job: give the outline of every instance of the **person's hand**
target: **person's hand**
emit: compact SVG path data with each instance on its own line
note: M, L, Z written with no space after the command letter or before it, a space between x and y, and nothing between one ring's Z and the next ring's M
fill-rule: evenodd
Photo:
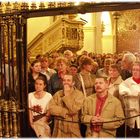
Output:
M91 124L94 125L98 122L98 117L97 116L93 116L91 119Z
M49 122L51 114L50 115L50 111L47 111L46 117L46 121Z
M97 115L95 116L93 116L91 120L91 124L94 125L102 125L103 119L102 120L101 116Z
M124 91L122 94L122 97L127 97L128 93Z

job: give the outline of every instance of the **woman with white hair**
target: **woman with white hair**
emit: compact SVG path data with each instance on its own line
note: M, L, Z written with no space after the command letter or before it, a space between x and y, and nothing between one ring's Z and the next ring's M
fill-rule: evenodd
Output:
M122 68L121 75L123 80L124 80L132 76L132 67L134 63L136 60L136 59L135 55L129 52L128 52L124 54L122 60Z
M76 63L76 59L74 58L75 56L74 57L75 54L70 50L65 50L64 52L64 56L68 61L69 65Z

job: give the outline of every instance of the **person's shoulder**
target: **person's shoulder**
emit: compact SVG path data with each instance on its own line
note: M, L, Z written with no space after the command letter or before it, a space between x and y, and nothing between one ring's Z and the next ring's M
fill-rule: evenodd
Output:
M108 94L108 96L110 99L110 101L111 99L113 103L118 102L120 102L120 100L116 97L110 94Z
M72 77L75 79L79 78L79 73L77 73Z
M87 102L88 101L93 100L95 100L96 96L96 94L92 94L92 95L86 97Z
M84 93L80 90L76 88L74 88L74 92L79 93L77 94L82 94Z
M52 74L56 73L56 70L52 69L53 68L48 68L48 69Z
M131 77L127 78L126 79L121 82L123 83L128 83L133 82L133 78Z
M103 72L104 68L100 68L96 71L100 72Z
M47 92L46 91L46 96L51 97L52 97L51 93Z
M28 97L31 98L33 97L35 92L30 92L29 94L28 92Z
M51 80L54 79L58 78L58 73L56 72L52 74L50 78Z
M46 77L45 74L44 74L40 72L39 75L40 76Z
M83 92L76 88L74 88L74 91L73 91L75 95L76 96L82 98L83 97L84 99L84 96Z
M58 90L58 91L54 93L53 97L63 97L64 95L63 90Z

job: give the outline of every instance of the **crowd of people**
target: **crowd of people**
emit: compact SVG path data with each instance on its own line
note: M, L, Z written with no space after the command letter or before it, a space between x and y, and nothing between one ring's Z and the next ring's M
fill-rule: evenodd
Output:
M119 137L140 137L140 54L138 53L125 52L118 54L96 54L83 51L80 56L69 50L65 50L64 53L54 52L51 54L41 55L37 55L35 59L31 62L30 58L28 58L29 62L28 85L28 93L29 119L32 132L31 136L39 137L68 138L94 137L96 138L100 137L104 138Z

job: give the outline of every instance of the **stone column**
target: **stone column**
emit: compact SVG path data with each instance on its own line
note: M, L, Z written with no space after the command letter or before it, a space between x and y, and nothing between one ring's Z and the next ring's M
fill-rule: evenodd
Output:
M101 14L99 11L97 14L96 12L94 18L95 32L95 53L102 53L102 29L101 18Z
M113 47L113 51L114 53L117 52L118 42L118 20L120 16L120 13L117 11L113 13L114 23L114 30L113 35L114 37L113 42L114 42L113 45L114 43Z

